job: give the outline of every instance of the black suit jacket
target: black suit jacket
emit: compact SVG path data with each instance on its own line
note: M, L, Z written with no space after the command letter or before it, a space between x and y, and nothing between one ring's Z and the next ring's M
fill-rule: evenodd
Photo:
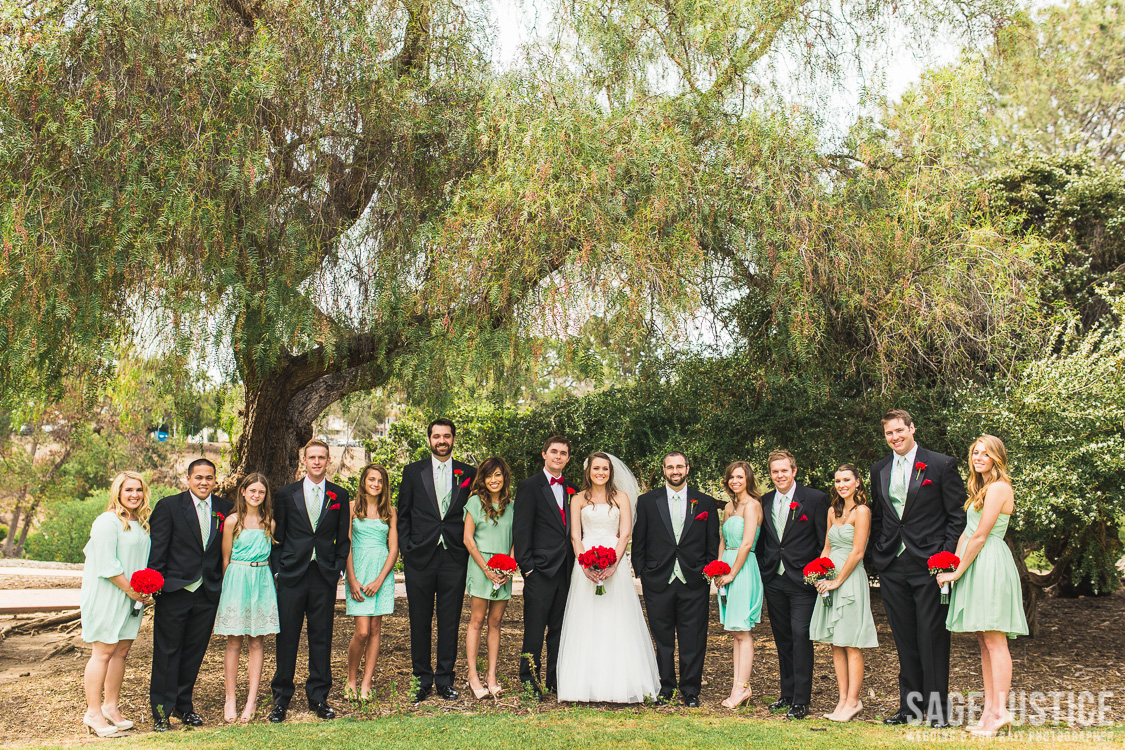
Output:
M426 567L437 550L439 538L444 539L446 547L454 558L467 563L468 554L464 544L464 508L476 470L467 464L452 459L452 495L447 513L442 518L434 484L432 458L428 457L404 467L397 500L397 524L399 545L404 561L416 568Z
M305 502L303 480L281 487L274 496L275 543L271 555L271 566L280 583L294 584L307 572L315 548L317 563L326 579L335 582L345 567L350 548L349 527L351 514L349 493L346 489L326 480L320 516L316 528L312 528Z
M573 548L570 538L570 502L574 489L567 481L564 485L564 503L565 519L560 511L546 474L542 471L522 481L517 488L513 514L513 535L516 559L522 573L526 577L530 571L554 577L562 568L568 570L573 564Z
M877 570L883 570L896 558L901 543L905 545L905 551L926 564L930 556L940 551L955 552L957 543L966 523L966 515L963 507L967 494L954 458L926 450L919 445L914 462L925 464L925 470L911 469L907 495L901 520L888 497L893 454L876 463L872 468L869 487L872 496L871 555Z
M218 514L225 518L232 510L232 503L212 494L211 530L206 550L204 547L193 494L186 491L157 501L150 518L151 545L148 566L162 574L165 580L163 591L172 593L203 578L201 588L210 601L217 602L221 593L223 575L222 566L221 524Z
M779 564L784 564L785 575L799 585L814 588L804 582L803 570L805 565L818 557L823 549L827 531L829 502L825 494L812 488L797 483L791 501L798 503L798 508L787 511L785 527L779 532L773 519L773 507L776 496L776 489L762 496L763 521L756 553L762 577L765 581L776 577Z
M631 552L633 569L641 580L643 587L655 593L665 591L673 574L675 561L678 560L688 588L699 588L710 585L701 572L704 567L717 558L720 532L718 507L716 500L692 487L687 488L688 510L680 537L676 540L668 506L666 485L638 497Z

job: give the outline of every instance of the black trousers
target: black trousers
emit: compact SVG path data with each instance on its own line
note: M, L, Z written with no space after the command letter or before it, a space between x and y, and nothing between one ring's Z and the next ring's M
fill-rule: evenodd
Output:
M458 636L466 582L466 562L459 562L446 548L439 548L425 568L415 567L404 561L405 585L407 594L411 644L412 671L421 688L452 686L459 641ZM437 619L436 644L436 668L431 663L435 602Z
M193 712L193 690L212 632L217 609L217 601L210 601L201 587L192 593L183 589L154 596L153 653L150 682L150 701L154 716L168 717L174 709L184 713Z
M524 683L530 682L539 685L543 676L547 690L557 690L557 664L563 618L569 591L572 565L564 563L555 576L547 576L535 570L524 581L523 595L524 605L524 628L520 664L520 680ZM544 641L546 642L547 658L545 676L541 664ZM526 655L532 656L530 662Z
M293 584L277 583L277 594L280 631L276 639L276 670L271 685L274 703L287 707L294 693L294 678L301 632L307 621L308 677L305 684L306 697L310 703L326 702L331 685L331 648L337 585L337 580L325 575L315 561L310 563L304 575Z
M925 564L904 551L879 573L881 597L896 645L899 661L900 710L921 720L924 714L932 719L948 717L948 696L950 649L950 634L945 625L948 606L940 603L940 590Z
M780 677L780 698L789 699L793 704L810 704L814 653L813 645L809 633L811 620L817 597L815 589L797 584L787 575L779 575L774 572L764 575L764 592L778 656Z
M684 697L698 696L700 692L706 651L709 601L709 587L703 586L692 588L676 579L658 594L644 587L643 593L650 629L654 640L660 684L660 695L670 697L678 686ZM675 656L677 641L679 645L679 683L676 677L676 660Z

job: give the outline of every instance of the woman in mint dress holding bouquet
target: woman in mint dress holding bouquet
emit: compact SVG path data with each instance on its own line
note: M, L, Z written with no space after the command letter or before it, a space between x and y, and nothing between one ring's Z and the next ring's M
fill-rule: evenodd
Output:
M269 563L273 542L274 525L271 495L267 478L261 473L252 473L244 478L237 491L233 511L222 523L222 543L224 578L215 623L214 634L227 636L224 663L225 702L224 718L229 724L237 719L237 681L243 640L247 642L248 662L248 695L240 718L242 723L250 722L255 713L264 660L264 636L276 634L280 631L275 584Z
M351 546L346 569L346 578L349 595L346 600L346 613L355 618L355 631L348 650L347 691L356 696L356 685L360 660L364 659L364 671L357 695L361 700L369 697L380 648L382 617L393 612L395 591L394 566L398 556L397 513L392 502L388 470L379 464L369 464L361 471L356 498L352 501Z
M828 595L827 600L817 599L810 625L810 639L831 644L840 700L832 713L823 715L827 720L847 722L863 711L859 696L864 672L864 659L861 649L878 647L877 636L870 606L870 585L863 562L871 524L869 501L862 479L856 467L850 464L843 464L836 470L831 494L832 504L825 544L820 557L830 557L837 572L834 579L817 582L818 593Z
M496 674L503 614L511 595L511 578L489 570L487 562L495 554L513 556L513 509L510 468L500 457L490 457L481 464L475 476L464 511L465 528L464 543L471 558L466 571L466 591L470 598L470 620L466 635L467 668L469 685L478 700L490 695L494 698L502 692ZM486 619L488 623L487 647L488 651L487 685L482 685L476 667L481 633Z
M764 594L763 584L754 551L760 530L763 511L760 502L761 493L751 466L746 461L735 461L727 467L721 484L731 500L726 507L719 549L719 558L730 566L731 572L715 582L720 589L719 602L720 621L733 638L733 684L730 696L722 701L722 706L734 709L751 698L750 679L753 664L754 646L750 631L760 620Z
M1011 551L1003 540L1014 507L1014 494L1009 474L1006 448L999 438L984 434L971 446L969 460L968 498L965 504L966 526L956 549L961 562L955 571L938 573L937 584L952 583L946 626L952 632L975 632L980 646L984 687L984 706L979 724L969 728L977 736L995 736L1003 729L1011 730L1012 717L1007 709L1012 673L1012 664L1007 640L1028 633L1023 606L1020 580Z
M145 602L150 597L135 592L130 585L131 574L146 567L150 549L148 520L151 513L148 485L140 474L127 471L117 475L111 486L108 507L93 523L89 540L84 549L85 561L81 586L80 603L83 641L92 644L92 653L85 667L84 680L87 708L83 721L90 731L104 737L133 727L133 722L124 718L117 707L125 668L125 659L139 631L142 618L134 609L135 602Z

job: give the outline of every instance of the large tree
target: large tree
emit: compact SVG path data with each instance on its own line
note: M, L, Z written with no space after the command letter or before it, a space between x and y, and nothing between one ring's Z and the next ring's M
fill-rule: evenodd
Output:
M285 482L318 414L342 396L398 378L417 393L442 393L464 373L501 382L536 357L535 341L569 332L589 313L603 315L622 331L648 331L698 307L720 272L751 288L779 278L814 299L832 255L809 266L803 249L825 247L823 221L836 221L814 116L791 104L776 71L792 63L830 71L893 24L929 28L940 17L966 18L966 31L988 27L1005 9L1002 2L867 3L856 9L825 0L560 2L550 7L551 29L506 72L490 64L489 3L451 0L76 0L3 0L0 15L0 243L0 391L14 394L29 378L52 382L75 373L95 377L107 367L108 347L122 332L188 352L215 353L245 389L242 430L233 454L231 482L253 468ZM860 255L900 231L889 221L855 245ZM958 340L980 336L975 323L960 321ZM928 270L930 261L916 253L909 264Z

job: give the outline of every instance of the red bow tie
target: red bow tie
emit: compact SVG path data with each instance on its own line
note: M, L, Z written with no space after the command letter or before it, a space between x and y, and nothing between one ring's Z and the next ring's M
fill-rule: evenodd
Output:
M549 481L551 486L558 484L560 485L565 484L565 479L561 477L551 477Z

